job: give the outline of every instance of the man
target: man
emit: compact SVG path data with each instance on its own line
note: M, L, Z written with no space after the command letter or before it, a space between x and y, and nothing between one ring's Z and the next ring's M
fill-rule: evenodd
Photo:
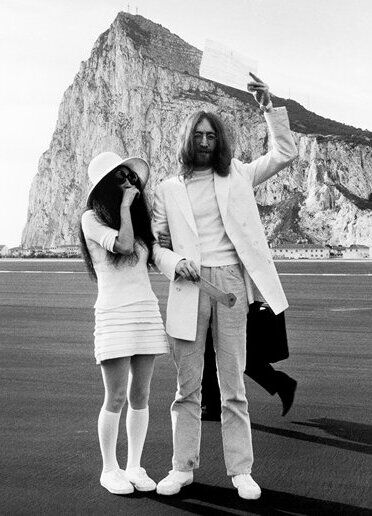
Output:
M248 164L232 157L224 126L215 113L197 112L188 118L181 132L178 151L180 175L167 179L156 188L153 209L153 231L156 238L163 233L170 235L173 251L161 246L161 240L154 245L154 257L156 265L170 280L166 327L168 334L172 337L178 384L175 400L171 408L173 439L172 471L157 485L157 493L171 496L193 481L193 470L199 466L199 456L201 429L201 382L203 369L205 340L208 328L211 323L216 352L217 370L221 392L222 406L222 433L224 456L227 472L242 499L258 499L261 493L260 488L251 476L253 457L251 433L243 376L246 360L246 318L249 304L258 296L264 299L276 314L284 310L288 305L272 260L254 197L253 187L266 180L288 165L297 155L285 108L272 108L268 86L251 73L254 80L248 84L248 90L253 93L265 114L272 140L272 151ZM238 298L233 308L212 301L198 286L199 274L226 292L233 292Z

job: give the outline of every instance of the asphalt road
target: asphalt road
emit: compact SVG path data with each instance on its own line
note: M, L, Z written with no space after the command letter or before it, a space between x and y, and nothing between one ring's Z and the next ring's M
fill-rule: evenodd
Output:
M136 494L124 497L111 495L101 488L98 481L101 466L95 422L104 396L99 368L95 365L92 350L93 309L96 285L90 282L80 262L0 261L0 397L1 423L0 459L1 468L0 495L0 514L82 514L137 515L294 514L335 515L372 514L371 491L372 412L371 408L372 262L278 262L277 266L291 306L286 315L291 357L278 366L299 381L295 404L288 416L282 419L279 399L270 396L251 380L247 381L255 456L253 476L263 488L263 495L257 503L240 500L225 473L219 422L203 422L201 466L195 475L195 482L175 497L160 497L155 494ZM176 387L175 370L170 357L158 358L152 385L150 426L142 463L155 480L160 480L171 467L171 432L169 408ZM151 278L163 312L167 293L167 283L162 276L153 274ZM118 454L125 466L125 424L120 429Z

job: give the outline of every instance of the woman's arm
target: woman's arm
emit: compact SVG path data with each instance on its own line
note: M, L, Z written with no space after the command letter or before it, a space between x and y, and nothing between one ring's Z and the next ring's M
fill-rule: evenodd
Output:
M129 188L122 187L123 192L123 196L120 208L120 218L121 222L118 236L116 237L114 245L114 252L116 252L125 255L132 254L134 247L134 236L130 208L137 194L139 196L139 190L134 186L127 187Z

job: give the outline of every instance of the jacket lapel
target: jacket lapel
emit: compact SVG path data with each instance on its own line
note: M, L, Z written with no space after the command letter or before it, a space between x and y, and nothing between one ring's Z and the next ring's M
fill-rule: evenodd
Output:
M198 235L197 228L195 222L194 216L192 211L185 183L182 176L176 183L177 187L175 191L175 196L178 206L183 214L186 220L197 237Z
M219 208L221 215L222 220L224 221L227 213L228 199L230 187L230 173L226 176L221 176L214 172L214 181L216 197Z

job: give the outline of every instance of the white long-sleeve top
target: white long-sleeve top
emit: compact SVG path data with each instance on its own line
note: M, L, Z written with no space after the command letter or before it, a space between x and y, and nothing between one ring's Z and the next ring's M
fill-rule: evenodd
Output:
M196 225L200 243L201 261L201 266L212 267L230 265L238 263L239 259L234 247L225 230L216 198L214 183L214 173L212 169L202 171L194 171L192 178L188 179L186 183L186 187Z
M139 257L138 262L132 265L124 261L115 266L107 258L107 251L114 252L114 248L115 240L118 235L118 231L105 225L99 221L92 210L87 210L82 216L82 227L89 251L91 255L95 271L97 276L98 292L95 307L104 309L117 307L143 301L152 301L157 300L150 283L147 266L147 249L138 244L137 247Z

